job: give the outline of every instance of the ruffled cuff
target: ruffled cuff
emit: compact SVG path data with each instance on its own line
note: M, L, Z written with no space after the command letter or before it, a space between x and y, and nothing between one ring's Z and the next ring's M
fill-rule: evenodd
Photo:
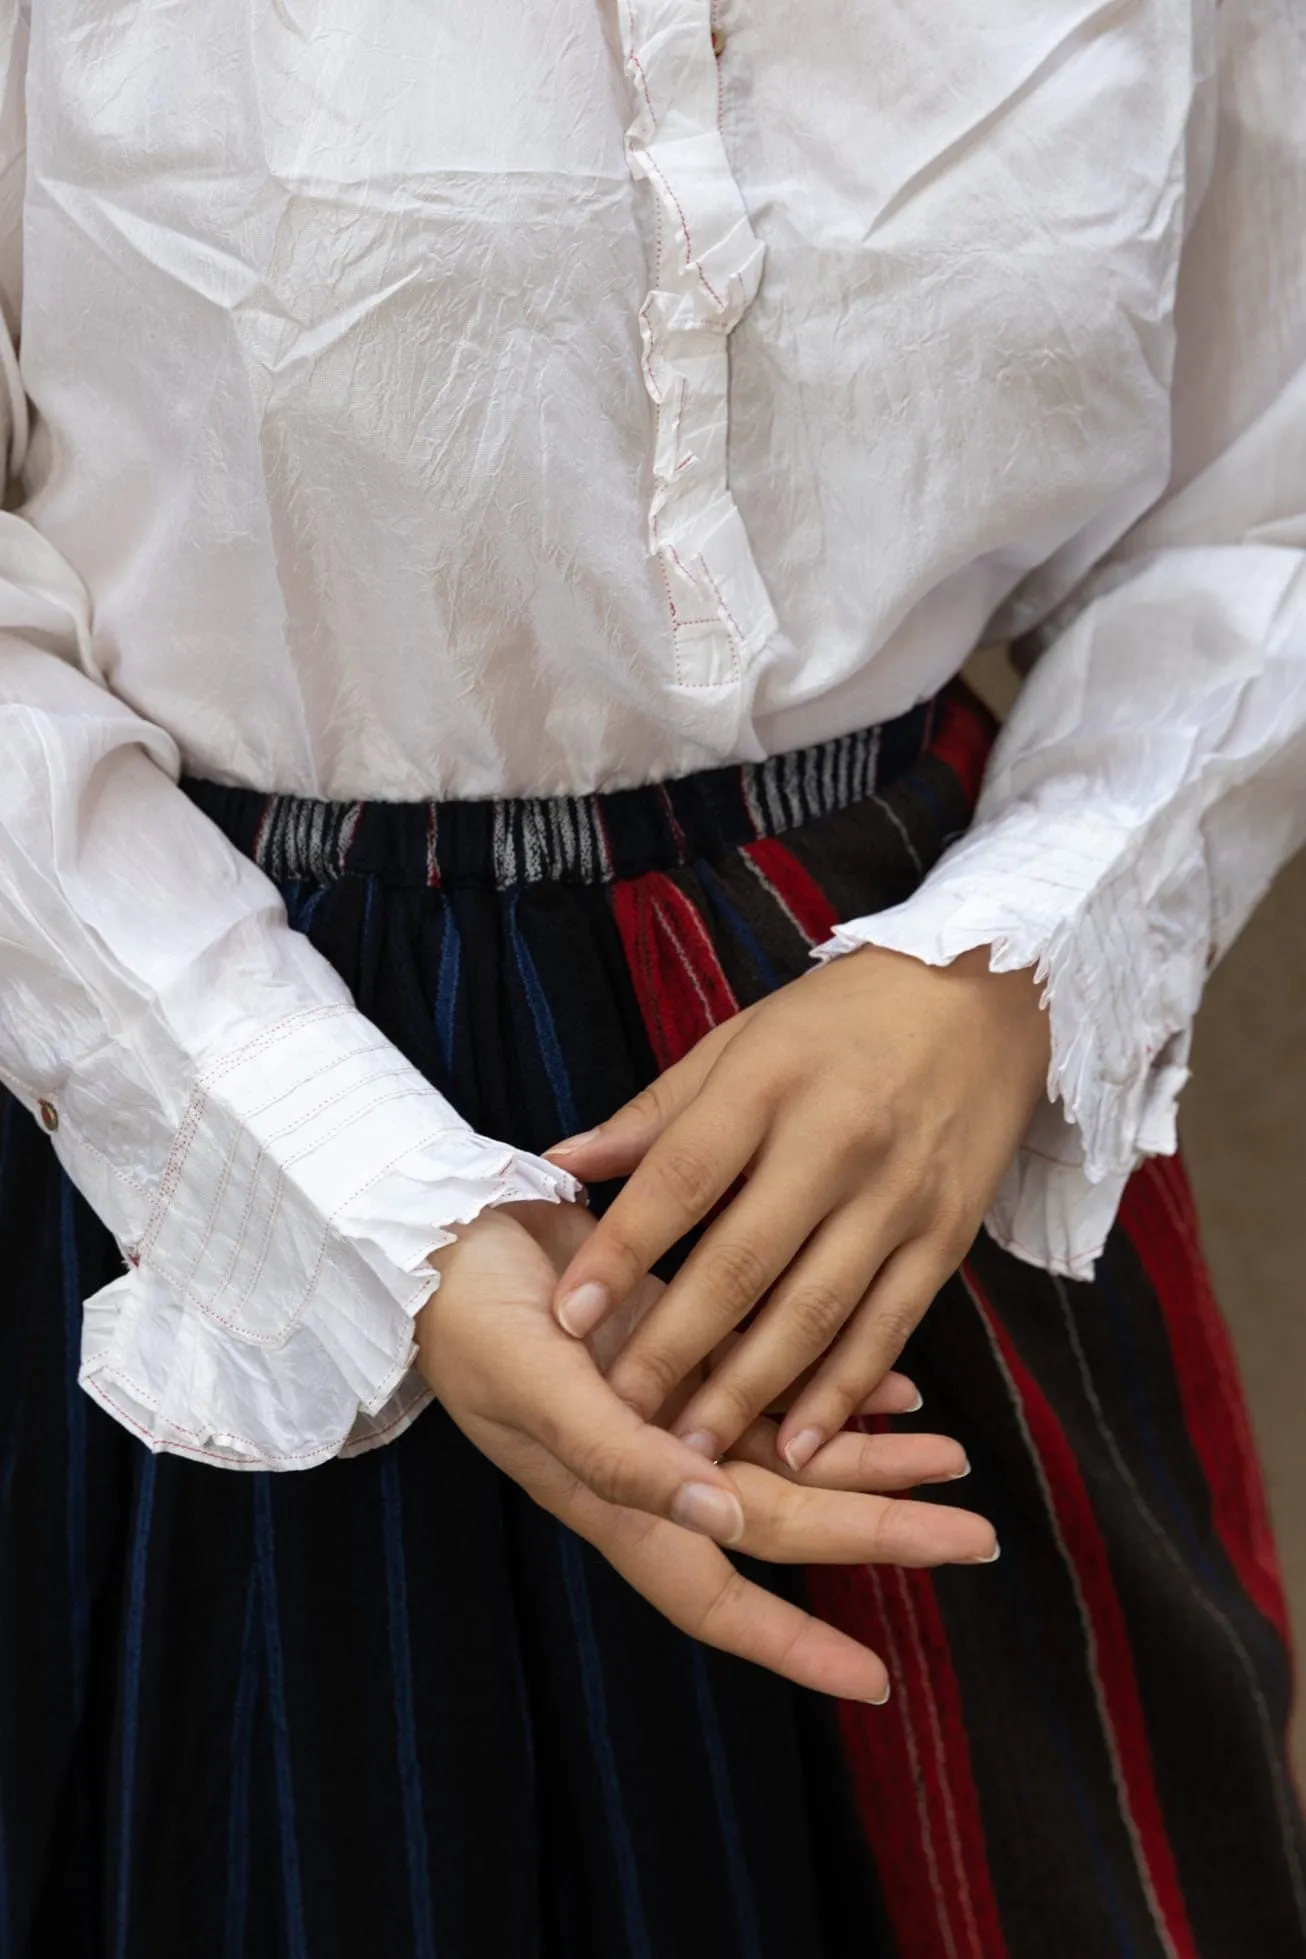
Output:
M427 1260L484 1209L504 1202L574 1199L580 1186L544 1160L477 1136L412 1066L351 1006L330 1004L283 1019L199 1075L141 1238L123 1249L129 1270L86 1302L81 1380L86 1392L154 1449L237 1469L300 1469L388 1441L410 1423L431 1398L413 1368L413 1319L439 1281Z
M822 959L872 944L942 966L978 946L988 946L994 972L1035 967L1050 1016L1051 1050L1047 1101L1041 1104L984 1222L996 1241L1017 1256L1068 1277L1090 1279L1129 1175L1143 1156L1175 1151L1177 1097L1187 1079L1191 1026L1202 991L1211 930L1206 867L1196 843L1171 860L1136 823L1071 798L1064 813L1015 805L956 844L908 901L883 913L841 924L815 954Z

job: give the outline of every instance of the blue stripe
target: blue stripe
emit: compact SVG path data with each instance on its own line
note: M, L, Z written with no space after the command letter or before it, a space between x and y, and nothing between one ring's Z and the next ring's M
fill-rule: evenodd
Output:
M21 1402L14 1407L8 1426L3 1462L0 1466L0 1515L7 1515L19 1451L20 1417ZM5 1195L4 1178L17 1120L21 1105L6 1091L0 1090L0 1199Z
M922 772L919 768L912 771L903 780L903 786L921 799L927 806L931 814L939 821L946 822L947 816L938 797Z
M534 1026L537 1041L554 1098L560 1128L564 1134L573 1133L581 1126L551 1010L517 917L520 893L514 893L509 901L507 912L509 935Z
M1153 1477L1154 1493L1167 1516L1171 1536L1178 1540L1191 1567L1207 1592L1233 1606L1245 1608L1249 1600L1239 1584L1216 1566L1168 1467L1165 1448L1160 1444L1148 1411L1149 1399L1142 1386L1151 1373L1141 1373L1130 1315L1117 1289L1107 1259L1101 1259L1096 1267L1093 1284L1097 1300L1106 1303L1108 1324L1121 1351L1126 1390L1144 1456ZM1176 1399L1178 1395L1168 1329L1163 1329ZM1068 1289L1065 1296L1067 1309L1073 1314L1074 1309ZM1181 1426L1185 1426L1182 1408L1177 1415Z
M555 1526L571 1619L575 1636L589 1736L603 1793L603 1819L607 1827L617 1871L628 1947L635 1959L654 1959L642 1903L634 1844L624 1806L620 1778L610 1733L601 1656L594 1628L580 1540L561 1524Z
M724 888L705 860L696 860L693 868L708 897L714 911L742 948L755 970L757 978L768 991L777 991L781 982L757 938L742 916L726 896Z
M250 1853L249 1804L253 1719L257 1681L257 1669L254 1638L256 1580L252 1571L247 1586L240 1663L232 1721L223 1952L225 1959L244 1959Z
M289 922L293 928L306 934L310 931L315 914L327 891L325 886L309 885L308 896L304 895L305 878L296 878L286 882L281 888Z
M2 1187L20 1106L14 1097L7 1091L0 1089L0 1187Z
M148 1553L156 1483L157 1459L153 1454L143 1452L137 1485L123 1642L120 1808L116 1910L115 1959L125 1959L128 1941L135 1773L139 1719L145 1603L148 1572Z
M741 1959L764 1959L762 1941L728 1764L704 1649L696 1642L690 1642L690 1664L701 1732L707 1754L713 1794L725 1852L728 1881L737 1921Z
M446 902L442 907L443 927L440 949L435 1008L436 1031L442 1066L447 1082L452 1081L455 1055L455 1030L461 968L461 940L452 906Z
M11 1920L11 1887L9 1875L9 1850L3 1788L0 1786L0 1953L9 1954L15 1951L12 1935Z
M988 1583L1000 1585L1015 1601L1008 1622L1014 1627L1028 1678L1042 1704L1042 1730L1059 1764L1062 1781L1077 1814L1083 1834L1083 1848L1115 1935L1119 1959L1143 1959L1130 1933L1125 1906L1101 1830L1099 1814L1080 1773L1078 1756L1063 1716L1064 1682L1058 1675L1065 1662L1043 1640L1037 1609L1021 1581L1019 1550L1005 1557L989 1576ZM986 1509L1001 1544L1017 1547L1028 1518L1008 1508L1002 1479L973 1451L977 1486L986 1493ZM1065 1573L1066 1592L1073 1594L1072 1578ZM1072 1615L1077 1612L1072 1595L1068 1602ZM1045 1518L1043 1528L1051 1534Z
M426 1827L415 1709L403 1529L402 1492L394 1447L384 1450L380 1468L390 1654L398 1763L413 1934L413 1959L435 1959L437 1950L430 1879L430 1853Z
M75 1191L67 1176L60 1175L60 1247L63 1285L66 1356L66 1421L67 1443L65 1521L65 1547L69 1608L69 1629L73 1708L79 1715L83 1705L88 1654L89 1606L86 1557L86 1504L85 1471L86 1450L85 1397L79 1384L83 1311L83 1299L76 1231Z
M273 1741L275 1783L289 1959L308 1959L296 1825L287 1704L279 1619L270 1472L255 1475L255 1547L263 1625L269 1706Z

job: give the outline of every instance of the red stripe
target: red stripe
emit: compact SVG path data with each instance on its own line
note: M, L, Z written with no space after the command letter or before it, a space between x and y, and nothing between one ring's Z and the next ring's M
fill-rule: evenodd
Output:
M937 723L931 735L927 752L942 762L953 772L972 807L978 796L984 770L994 738L993 721L981 704L967 691L954 687L940 697Z
M659 872L616 882L612 888L613 907L631 977L659 1070L665 1070L690 1050L712 1028L735 1014L739 1008L698 910L673 880Z
M1107 1551L1078 1462L1052 1406L1025 1365L968 1264L961 1274L1008 1370L1048 1488L1054 1517L1075 1577L1090 1636L1086 1661L1099 1689L1102 1714L1113 1755L1125 1820L1131 1822L1161 1919L1179 1959L1198 1959L1153 1773L1151 1755L1125 1618L1114 1584Z
M884 1710L841 1702L838 1715L855 1795L901 1959L1004 1959L1007 1950L992 1883L959 1686L932 1581L924 1572L821 1567L806 1572L808 1598L815 1611L879 1653L891 1670L894 1696Z
M838 920L838 913L823 890L779 839L763 838L742 847L794 919L800 931L814 944L828 938Z
M1167 1329L1186 1430L1209 1487L1213 1525L1244 1591L1288 1644L1287 1611L1258 1457L1245 1406L1232 1342L1214 1295L1201 1250L1195 1208L1185 1172L1179 1158L1150 1158L1128 1183L1118 1216L1160 1305Z

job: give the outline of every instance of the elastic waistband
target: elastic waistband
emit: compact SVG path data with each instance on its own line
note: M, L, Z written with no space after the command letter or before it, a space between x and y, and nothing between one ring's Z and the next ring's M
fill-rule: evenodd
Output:
M427 886L475 882L502 889L531 882L602 883L711 858L747 842L777 835L881 793L919 764L945 727L975 714L978 703L955 687L890 722L757 762L718 767L665 783L590 795L417 803L337 802L236 788L189 777L181 786L238 846L278 882L303 879L325 884L351 874L374 875L391 884ZM976 726L976 742L987 746L988 732Z

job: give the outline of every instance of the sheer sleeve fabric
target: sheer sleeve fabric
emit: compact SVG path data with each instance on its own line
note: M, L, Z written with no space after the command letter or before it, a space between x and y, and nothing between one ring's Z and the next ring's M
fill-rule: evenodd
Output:
M1071 550L1025 583L1000 624L1032 635L1041 652L997 744L973 827L905 905L839 926L824 955L875 943L939 965L984 944L996 969L1034 966L1045 982L1053 1046L1048 1092L986 1222L999 1242L1030 1261L1075 1277L1089 1277L1130 1172L1146 1154L1174 1151L1176 1099L1187 1077L1191 1030L1207 971L1228 946L1282 864L1306 838L1306 21L1291 0L1226 0L1218 15L1213 161L1181 258L1176 300L1170 486L1154 507L1062 596Z
M181 762L172 739L111 693L96 670L86 595L73 569L18 511L0 512L0 1081L50 1135L64 1168L118 1240L124 1275L86 1302L81 1381L92 1396L154 1449L246 1468L300 1468L386 1440L413 1419L428 1397L413 1369L412 1319L436 1283L426 1261L455 1225L502 1201L575 1196L576 1185L544 1162L476 1134L354 1007L342 982L287 920L275 886L232 848L175 784ZM21 474L29 424L16 350L20 306L25 8L0 0L0 420L10 482Z

